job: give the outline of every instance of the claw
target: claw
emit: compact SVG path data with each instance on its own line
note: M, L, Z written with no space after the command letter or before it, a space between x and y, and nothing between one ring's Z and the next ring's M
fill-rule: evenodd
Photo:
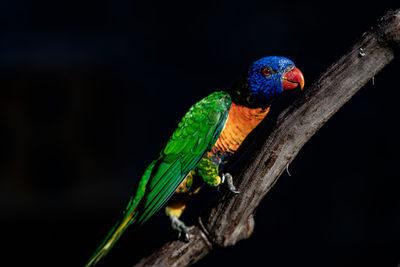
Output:
M227 173L226 173L222 175L222 179L224 182L226 177L226 179L227 185L229 190L233 193L236 194L241 193L235 189L237 188L233 185L233 178L231 174Z
M178 239L182 239L181 238L186 242L189 242L190 238L190 236L188 228L178 217L174 215L170 215L171 225L171 226L173 229L178 231Z

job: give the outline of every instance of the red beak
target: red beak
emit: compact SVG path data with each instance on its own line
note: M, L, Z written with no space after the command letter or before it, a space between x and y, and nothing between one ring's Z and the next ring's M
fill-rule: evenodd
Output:
M287 72L284 76L282 81L283 85L283 90L290 90L294 89L299 86L300 86L300 90L303 90L305 84L304 77L301 71L296 67L295 66L292 70Z

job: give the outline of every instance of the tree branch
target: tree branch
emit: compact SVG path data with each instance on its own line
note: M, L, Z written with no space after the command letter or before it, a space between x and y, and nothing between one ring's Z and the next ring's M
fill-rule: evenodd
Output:
M277 180L286 167L295 157L303 146L319 128L323 126L331 116L335 113L363 86L388 64L394 59L396 50L400 49L400 9L394 11L390 11L379 21L379 25L363 35L359 41L343 56L328 68L316 82L311 86L288 108L280 114L272 130L255 151L239 173L235 177L235 184L241 193L237 195L227 192L203 215L199 219L199 224L191 228L191 240L187 243L178 240L166 243L157 251L148 257L141 260L136 266L186 266L194 263L209 253L213 247L223 247L235 245L238 241L250 237L254 226L253 216L255 209Z

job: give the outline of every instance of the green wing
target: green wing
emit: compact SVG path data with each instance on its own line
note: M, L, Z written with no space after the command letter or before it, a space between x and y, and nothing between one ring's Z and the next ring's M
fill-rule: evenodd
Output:
M205 153L211 149L217 140L225 124L231 105L231 100L229 94L221 91L213 93L192 106L180 122L157 159L150 164L145 171L134 193L129 200L124 212L123 217L116 223L102 243L90 259L86 266L91 266L97 263L100 259L106 255L130 224L136 223L142 224L146 221L165 204L185 178L199 163Z
M167 143L159 158L154 165L149 181L146 187L146 193L144 196L138 216L138 223L143 223L149 219L153 214L159 210L172 195L188 174L192 170L197 166L206 152L211 149L217 140L225 124L231 104L230 96L224 92L216 92L203 99L191 107L183 118Z

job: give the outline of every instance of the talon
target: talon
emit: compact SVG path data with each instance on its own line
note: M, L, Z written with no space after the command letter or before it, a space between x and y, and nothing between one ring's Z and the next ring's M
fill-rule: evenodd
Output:
M185 231L184 236L184 240L185 242L189 242L190 240L190 235L189 234L185 229L184 233Z
M233 178L231 174L227 173L222 175L222 176L225 181L225 176L226 178L228 188L232 193L236 194L241 193L235 189L237 188L233 185Z
M181 239L181 236L185 242L189 242L190 238L189 230L188 229L186 225L180 220L179 220L177 216L173 215L171 215L170 217L169 215L171 222L171 226L174 230L178 231L178 239ZM182 236L183 234L183 238Z

